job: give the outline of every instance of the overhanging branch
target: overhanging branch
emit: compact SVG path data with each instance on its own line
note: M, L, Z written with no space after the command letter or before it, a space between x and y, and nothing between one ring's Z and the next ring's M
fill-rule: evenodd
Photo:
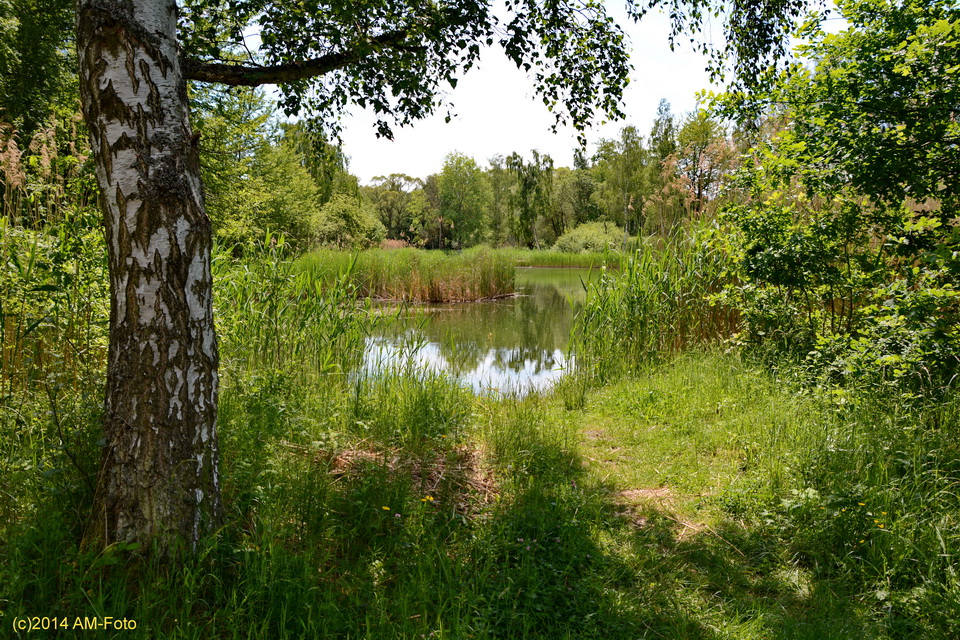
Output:
M184 59L184 72L187 79L198 81L223 84L234 86L257 86L267 84L279 84L317 77L360 61L372 51L382 48L392 48L401 49L408 36L408 29L402 29L377 36L351 49L306 60L268 66L256 66L226 63L212 63L189 58Z

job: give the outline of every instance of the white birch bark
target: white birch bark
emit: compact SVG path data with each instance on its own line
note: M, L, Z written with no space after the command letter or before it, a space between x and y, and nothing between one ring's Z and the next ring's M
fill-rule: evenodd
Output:
M220 510L216 422L218 353L212 314L211 230L203 205L196 140L190 130L187 97L176 38L175 0L78 0L78 45L83 113L90 131L104 211L111 285L111 321L105 421L106 439L87 544L107 544L119 541L154 545L165 555L196 544L202 529L216 523Z

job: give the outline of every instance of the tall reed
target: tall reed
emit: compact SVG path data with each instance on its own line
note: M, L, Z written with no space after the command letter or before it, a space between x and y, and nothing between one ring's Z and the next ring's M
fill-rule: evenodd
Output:
M619 272L605 270L601 278L589 288L587 301L576 322L573 340L580 370L602 381L631 370L637 366L686 349L730 336L737 330L739 319L737 312L718 303L714 297L722 288L726 272L723 255L703 239L701 234L683 232L660 243L643 244L631 255L622 260Z
M228 365L248 369L270 369L322 374L341 373L355 366L362 352L362 347L371 327L381 316L371 313L368 301L361 303L356 285L349 280L349 271L323 280L300 268L288 252L283 239L268 235L259 252L238 259L226 252L218 252L213 260L216 314L223 358Z
M386 251L375 249L353 254L328 250L318 250L300 258L296 264L306 275L309 281L327 290L342 277L354 286L358 294L365 297L420 303L469 301L499 297L512 294L514 290L513 264L498 253L480 247L457 253L403 249Z

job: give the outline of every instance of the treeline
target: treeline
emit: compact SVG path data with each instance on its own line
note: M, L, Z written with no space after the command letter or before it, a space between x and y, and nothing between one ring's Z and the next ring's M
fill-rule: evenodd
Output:
M487 159L486 166L459 151L448 154L439 172L421 179L399 172L377 177L364 187L349 173L345 153L303 124L277 124L270 119L270 103L256 91L217 91L201 87L194 95L209 210L221 241L234 243L260 237L267 228L279 230L302 248L321 245L348 248L386 243L437 249L459 249L481 244L549 248L572 252L601 250L638 234L667 236L682 221L712 213L724 177L735 165L737 147L720 122L701 110L677 119L664 100L646 137L633 125L624 126L616 139L600 139L592 155L578 148L574 168L556 167L552 158L535 150L527 155L516 152Z

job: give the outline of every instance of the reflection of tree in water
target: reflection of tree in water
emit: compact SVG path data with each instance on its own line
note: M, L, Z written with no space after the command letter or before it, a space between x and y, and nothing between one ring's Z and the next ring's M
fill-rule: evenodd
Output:
M540 374L545 371L551 371L560 365L555 357L556 351L549 352L542 350L519 347L511 349L497 349L490 352L493 357L493 364L504 370L509 370L517 372L526 369L529 364L533 364L533 374Z
M523 296L497 301L433 306L423 309L427 319L413 318L406 328L415 327L414 334L424 341L434 344L443 360L456 372L463 374L474 372L483 366L526 376L536 376L554 370L564 364L557 352L566 353L575 310L567 300L571 294L578 308L583 299L579 277L559 270L550 270L555 273L540 274L525 283ZM390 338L399 337L395 332Z
M535 363L538 370L553 367L555 350L566 350L574 312L563 296L554 287L538 287L530 294L503 301L459 305L454 309L436 311L431 322L424 327L425 338L439 344L441 353L449 362L457 364L462 371L477 368L492 352L496 365L515 371L523 369L527 361Z

